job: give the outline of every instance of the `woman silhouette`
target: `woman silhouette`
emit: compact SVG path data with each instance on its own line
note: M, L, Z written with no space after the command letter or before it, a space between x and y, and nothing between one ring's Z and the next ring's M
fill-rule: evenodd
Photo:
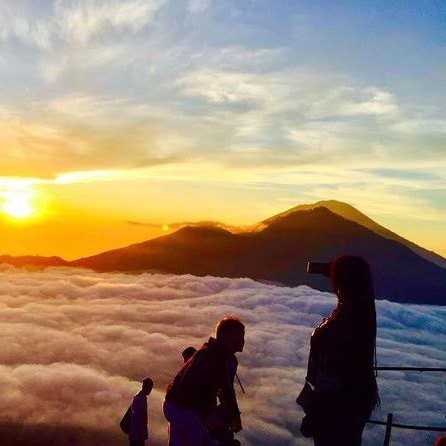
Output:
M298 404L302 406L306 415L302 422L301 430L305 437L313 437L315 446L360 446L364 426L372 411L379 403L379 399L374 368L375 363L376 317L373 286L369 265L363 258L354 256L342 256L330 264L329 275L333 289L338 298L338 304L334 310L314 331L311 337L307 377L307 382L297 400Z

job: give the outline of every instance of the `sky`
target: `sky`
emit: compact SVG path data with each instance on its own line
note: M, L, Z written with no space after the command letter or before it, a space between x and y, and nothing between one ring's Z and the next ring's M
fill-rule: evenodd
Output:
M158 236L170 231L168 225L186 221L219 221L234 225L250 225L299 204L328 199L346 201L391 230L427 248L446 256L446 22L446 4L441 1L345 1L243 0L3 0L0 5L0 221L1 253L53 255L75 258Z
M167 426L161 410L166 387L181 366L181 352L188 345L198 346L212 334L216 322L222 315L235 314L242 318L246 326L246 344L243 352L238 354L240 378L246 390L246 395L237 390L244 428L239 438L245 446L292 446L313 444L297 433L303 415L294 402L304 382L311 331L335 306L335 296L304 286L293 288L271 286L245 279L144 274L138 275L100 274L85 270L51 268L44 271L32 272L2 265L0 269L0 388L0 426L3 441L12 446L27 444L38 446L53 444L64 446L122 445L125 440L117 425L144 377L151 376L156 384L149 398L149 429L153 446L166 445ZM446 359L446 308L403 304L379 300L377 304L378 337L377 342L378 366L443 367ZM395 422L414 425L444 426L444 406L446 390L442 373L380 372L378 379L382 407L373 413L374 420L384 420L389 412L393 413ZM393 429L391 444L421 446L434 444L435 433ZM362 443L366 446L381 444L384 438L384 427L367 425Z

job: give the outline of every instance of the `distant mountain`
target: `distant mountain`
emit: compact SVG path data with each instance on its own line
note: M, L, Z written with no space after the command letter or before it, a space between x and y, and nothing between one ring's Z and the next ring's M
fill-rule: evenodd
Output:
M38 256L20 256L0 255L0 264L3 263L10 264L17 267L30 266L44 267L53 266L70 266L69 262L59 257L54 256L50 257Z
M354 254L364 256L371 264L374 274L376 293L378 297L398 301L425 304L446 305L446 267L446 259L414 244L381 226L348 204L336 201L323 201L310 205L302 205L263 221L246 232L231 232L226 226L209 224L182 227L175 232L155 239L70 262L58 257L20 256L0 256L0 263L8 263L18 266L34 265L38 267L55 266L87 267L99 271L116 271L133 272L154 271L178 274L208 275L228 277L248 277L258 280L293 286L305 284L320 290L331 290L327 278L305 273L306 261L311 260L327 262L342 254Z
M171 234L144 242L74 261L69 265L90 268L99 271L159 271L177 274L209 275L231 277L250 277L254 279L278 282L291 286L305 284L321 290L331 290L327 278L306 274L305 269L307 260L330 261L337 256L345 254L361 255L369 261L373 269L377 296L397 301L442 305L446 304L446 270L421 256L396 237L386 237L378 233L378 229L386 235L392 234L353 208L338 202L328 202L339 211L337 213L316 203L308 210L298 207L263 222L250 232L234 233L219 227L184 227ZM341 211L349 214L349 219L340 215Z
M346 203L334 200L328 200L326 201L320 201L314 204L300 205L269 219L264 221L259 225L267 225L288 214L298 211L315 209L319 207L324 207L328 209L332 212L357 223L388 239L394 240L405 245L420 256L433 263L446 269L446 259L434 252L421 247L380 225L352 206Z

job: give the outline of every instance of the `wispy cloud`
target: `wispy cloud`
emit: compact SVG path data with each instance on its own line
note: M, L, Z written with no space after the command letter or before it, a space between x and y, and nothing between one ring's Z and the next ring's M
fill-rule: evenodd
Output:
M46 56L39 67L44 80L51 84L66 76L70 79L74 79L78 76L90 72L96 68L105 66L112 67L117 67L128 59L125 48L118 44L111 46L97 45L93 44L86 49L74 49L67 51L63 49L47 55Z
M0 7L0 22L2 26L0 33L0 38L4 41L16 38L27 44L35 46L43 50L51 50L62 43L85 46L91 44L93 40L99 40L105 36L127 31L136 33L152 22L158 10L165 4L167 0L133 0L113 1L95 0L91 1L81 0L71 0L66 2L57 1L42 3L46 6L41 10L31 2L5 3Z
M110 1L96 0L94 1L74 1L69 3L69 6L63 3L58 3L55 14L58 25L65 35L68 41L85 45L91 43L92 39L102 37L105 33L129 31L134 32L140 31L144 27L152 22L156 13L166 2L166 0L140 0Z
M188 0L188 6L189 10L193 13L202 13L206 11L210 6L212 2L212 0Z
M31 104L25 116L12 113L0 123L2 133L0 140L3 146L11 148L3 156L2 175L53 176L66 172L105 169L139 168L178 160L182 141L176 141L156 128L156 109L132 103L127 100L121 100L73 95L55 99L44 104L37 102ZM160 138L165 140L165 144L160 144Z
M24 2L17 2L13 3L7 2L3 2L0 6L0 41L6 43L15 39L42 50L48 50L51 48L52 30L45 18L36 17L32 17L32 10L31 5Z
M207 103L208 126L226 126L227 144L232 148L234 162L242 161L247 149L266 147L277 153L276 158L288 163L294 158L295 164L322 163L332 163L334 159L342 164L343 159L372 159L376 157L373 135L379 125L379 134L391 133L390 126L401 120L404 112L399 105L395 94L376 87L361 87L350 85L341 77L303 70L260 73L245 71L228 71L212 69L202 69L185 74L177 82L184 95L201 99ZM255 166L258 162L267 164L272 162L266 151L259 150L256 157L251 155L250 160ZM391 153L391 146L386 153Z
M79 128L71 129L68 121L65 138L71 138L74 133L95 133L98 120L108 118L110 127L114 128L117 116L130 123L123 133L138 134L142 126L151 129L138 139L148 139L148 145L156 145L149 137L155 133L159 148L170 147L167 152L182 151L185 158L199 155L233 167L295 165L374 162L378 158L393 165L432 158L444 164L444 137L441 110L428 116L413 111L391 88L364 82L344 74L292 62L290 49L282 46L258 46L238 44L214 44L210 42L179 41L177 27L187 20L187 12L209 9L208 2L191 2L174 17L170 14L174 5L168 2L131 0L123 2L79 1L47 3L47 8L31 20L33 9L29 6L15 9L9 4L3 11L21 11L20 20L29 23L44 23L52 41L51 50L38 61L44 78L51 83L76 86L73 91L41 101L39 107L51 113L59 113L67 120L77 113L76 122ZM112 95L109 88L84 88L89 79L107 78L115 76L110 83L120 91ZM104 163L75 163L75 170L91 168L95 170L119 166L104 159ZM96 146L104 141L105 136L99 129L97 138L79 143L94 152ZM35 124L42 127L41 148L31 149L42 152L48 125ZM427 157L421 148L426 137L430 138ZM123 158L121 167L135 167ZM132 93L126 92L125 82L130 82ZM98 90L101 104L90 90ZM144 39L131 39L140 31ZM65 146L72 142L59 140L57 144ZM156 27L158 34L149 33L150 27ZM30 131L23 140L28 145ZM151 48L145 52L143 41ZM90 122L95 112L94 126ZM142 147L133 151L141 154ZM119 102L123 108L117 113ZM160 39L161 31L166 41Z

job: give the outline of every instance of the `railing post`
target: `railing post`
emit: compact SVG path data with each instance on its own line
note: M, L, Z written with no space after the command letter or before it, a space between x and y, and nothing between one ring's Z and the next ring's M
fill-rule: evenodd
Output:
M390 444L390 439L392 426L393 420L393 414L391 413L390 412L387 416L386 432L385 433L384 445L382 446L389 446Z

